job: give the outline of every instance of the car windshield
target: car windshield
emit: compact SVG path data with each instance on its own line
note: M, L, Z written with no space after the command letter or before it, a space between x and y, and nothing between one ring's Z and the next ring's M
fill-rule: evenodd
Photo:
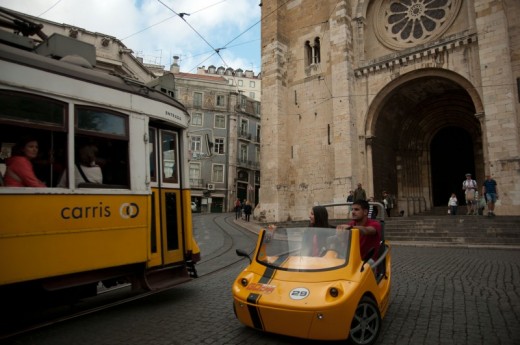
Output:
M261 264L278 269L292 271L320 271L329 270L341 267L347 264L348 253L350 246L350 231L346 230L337 233L336 229L328 228L324 228L303 227L301 228L279 228L266 230L259 250L256 259Z

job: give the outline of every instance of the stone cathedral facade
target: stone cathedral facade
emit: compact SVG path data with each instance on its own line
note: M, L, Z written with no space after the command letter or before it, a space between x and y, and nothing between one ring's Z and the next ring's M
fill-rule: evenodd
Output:
M255 216L264 222L307 219L310 208L316 203L344 202L349 192L361 182L368 195L380 200L383 190L395 195L397 204L393 212L404 211L405 216L421 213L437 206L446 206L452 191L458 195L460 205L465 205L461 183L470 172L480 187L488 173L497 181L499 190L498 215L520 215L520 205L520 0L263 0L262 5L262 102L261 189Z

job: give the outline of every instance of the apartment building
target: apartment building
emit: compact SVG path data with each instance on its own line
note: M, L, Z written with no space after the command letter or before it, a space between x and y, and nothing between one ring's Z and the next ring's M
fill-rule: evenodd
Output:
M192 192L192 198L201 212L227 212L233 209L236 198L250 201L254 204L258 203L258 190L260 186L260 102L249 97L239 90L223 74L206 72L188 73L181 72L176 56L170 70L148 84L174 97L186 106L191 116L189 133L190 147L190 181Z

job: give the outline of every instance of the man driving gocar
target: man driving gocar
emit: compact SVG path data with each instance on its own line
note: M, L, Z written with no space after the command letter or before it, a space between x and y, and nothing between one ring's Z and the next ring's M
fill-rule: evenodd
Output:
M359 229L360 233L360 246L361 258L363 259L372 247L375 249L372 259L376 260L379 250L381 238L381 225L378 221L368 218L369 204L366 200L355 200L351 207L352 218L353 220L347 224L342 224L337 226L336 230L349 230L353 228Z

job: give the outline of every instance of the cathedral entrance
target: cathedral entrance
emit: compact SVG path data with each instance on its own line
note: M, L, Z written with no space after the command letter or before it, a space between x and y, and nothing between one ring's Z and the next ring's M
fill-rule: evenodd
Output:
M471 173L474 179L475 171L475 159L473 150L472 139L469 133L462 128L454 127L444 127L433 138L430 145L431 167L433 198L433 206L446 206L451 193L456 193L459 205L463 205L464 193L462 190L462 181L464 181L466 173Z
M473 99L475 95L468 92L468 87L457 82L456 78L434 75L414 77L410 75L390 83L380 103L374 106L378 113L372 115L368 122L373 132L367 136L367 147L372 156L373 195L378 199L384 190L396 195L399 210L404 210L407 215L420 213L436 206L446 206L452 192L456 192L460 204L464 204L461 186L465 173L471 173L477 181L483 180L484 168L483 161L481 125L477 117Z

